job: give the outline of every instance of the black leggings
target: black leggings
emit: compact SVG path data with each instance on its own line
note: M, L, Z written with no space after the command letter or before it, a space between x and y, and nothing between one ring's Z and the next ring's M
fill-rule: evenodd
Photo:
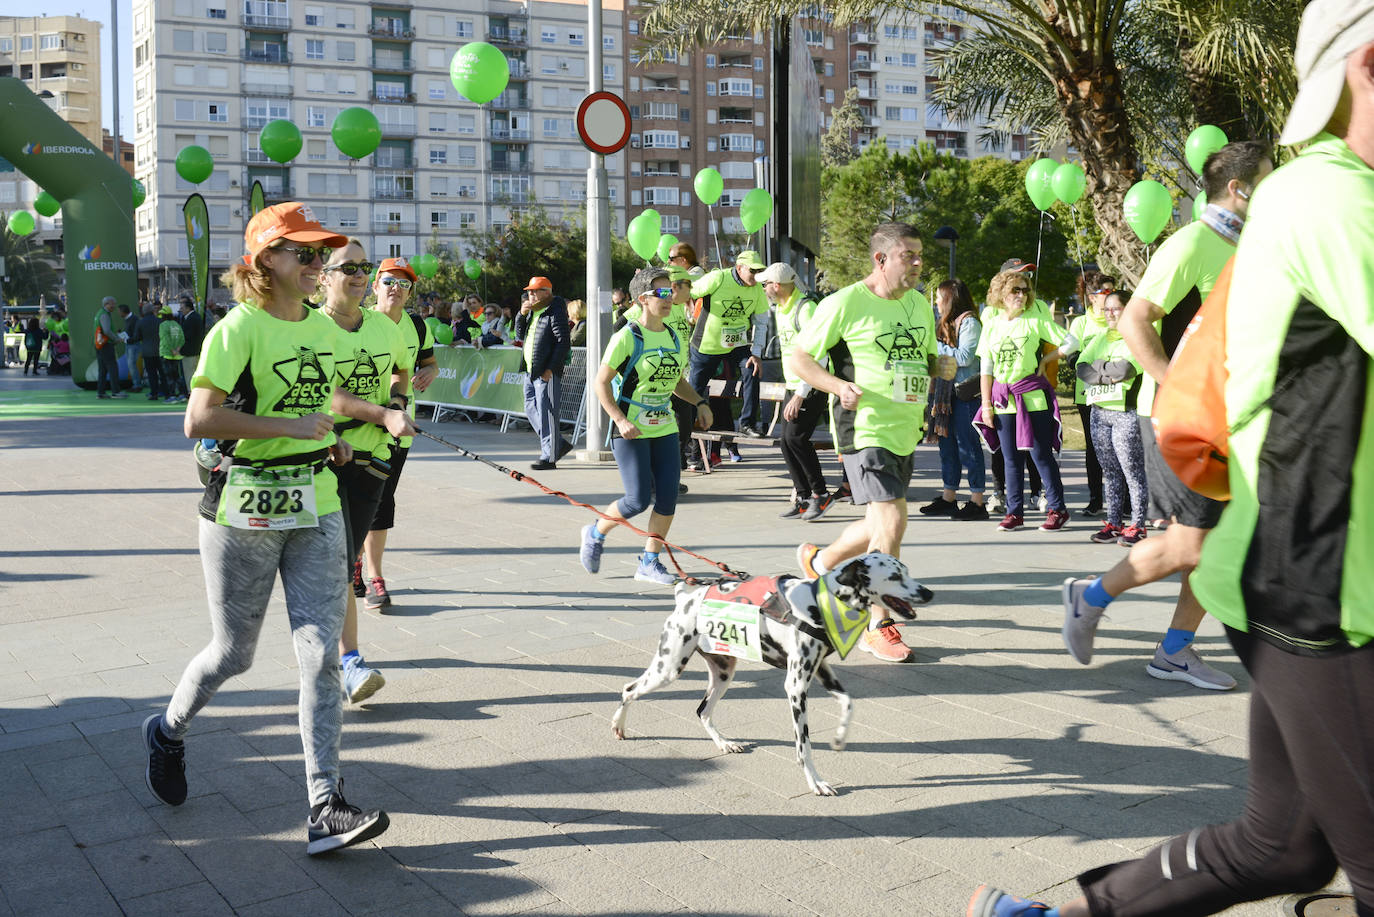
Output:
M824 391L814 390L804 399L795 421L783 421L779 442L795 491L802 500L810 496L821 496L827 493L823 472L811 437L826 411L828 398Z
M27 374L31 365L36 376L40 364L39 359L41 351L41 344L39 347L26 348L26 360L24 366L24 374Z
M1238 903L1284 894L1315 891L1328 883L1339 865L1351 881L1360 917L1374 917L1374 729L1374 643L1344 654L1314 658L1293 655L1244 633L1227 628L1228 637L1253 680L1249 728L1250 770L1245 810L1235 822L1205 827L1171 839L1137 860L1100 867L1078 877L1093 915L1188 917L1215 913Z
M1085 437L1085 465L1090 503L1100 507L1103 503L1103 469L1100 462L1092 430L1091 417L1091 406L1087 404L1076 404L1077 410Z

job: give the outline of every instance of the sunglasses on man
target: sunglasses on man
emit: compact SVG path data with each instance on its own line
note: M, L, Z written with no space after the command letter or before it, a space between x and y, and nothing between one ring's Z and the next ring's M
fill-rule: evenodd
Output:
M397 287L403 290L407 290L411 289L413 285L412 281L408 279L388 276L383 276L379 282L385 287Z

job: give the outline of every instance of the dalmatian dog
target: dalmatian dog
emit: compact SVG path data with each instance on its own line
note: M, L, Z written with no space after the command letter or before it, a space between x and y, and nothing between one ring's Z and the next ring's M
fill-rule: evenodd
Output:
M811 790L815 795L836 796L836 789L820 779L812 760L807 719L807 692L814 675L840 704L839 724L831 744L836 750L843 749L853 705L826 659L836 651L836 633L827 629L823 608L841 608L839 637L845 654L867 625L866 609L879 617L915 618L914 606L931 601L933 593L912 578L904 565L892 555L874 552L849 560L816 581L791 577L762 577L707 586L677 585L675 610L667 619L654 659L642 675L622 689L622 701L611 719L615 737L625 739L627 708L631 702L679 678L694 654L700 651L707 663L710 682L696 712L707 734L723 753L741 753L745 746L723 737L712 722L712 711L725 693L742 654L716 637L732 640L739 636L727 621L712 617L711 607L723 602L756 607L758 660L786 671L785 688L791 707L797 756ZM748 625L735 624L741 633Z

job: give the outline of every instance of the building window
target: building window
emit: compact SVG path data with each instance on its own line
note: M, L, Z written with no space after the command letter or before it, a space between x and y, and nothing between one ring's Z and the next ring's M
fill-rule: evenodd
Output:
M310 106L307 109L307 115L306 119L308 127L325 127L327 115L326 109L322 107Z
M192 52L194 49L194 32L188 29L174 29L172 33L173 41L173 50L177 52Z
M443 100L446 96L444 81L434 80L430 80L428 86L428 97L432 100Z
M211 122L223 123L227 122L227 104L220 102L212 102L207 103L208 111L208 120Z
M355 52L355 43L352 41L336 41L336 55L338 60L343 61L353 61L356 59Z
M218 8L208 7L206 11L207 18L218 19L223 20L227 18L227 13L225 8Z
M323 7L308 6L305 8L304 23L307 27L318 27L322 25L323 11Z
M548 27L543 27L541 30L541 43L554 44L557 42L557 33L555 29Z
M445 112L429 112L429 118L428 131L432 133L443 133L447 131L447 121Z
M227 52L227 38L226 33L220 32L207 32L205 35L205 49L207 53L217 53L222 54Z
M543 134L547 137L557 137L559 129L559 121L555 118L543 118Z
M460 20L456 20L456 37L461 38L471 38L473 35L473 22L470 20Z
M177 99L174 104L174 119L178 121L195 121L195 100Z
M603 35L603 50L610 51L614 51L616 48L616 38L612 35Z
M447 229L449 222L449 213L446 211L431 211L431 226L435 228Z
M568 42L571 46L580 47L585 45L585 32L581 30L568 31Z
M471 145L461 145L458 147L457 160L457 166L471 168L476 166L476 147Z
M643 135L643 148L648 149L663 148L661 149L678 149L678 133L674 131L646 131Z
M911 68L918 67L918 59L917 53L905 52L901 54L900 61L901 66Z
M457 132L461 134L475 134L475 116L468 114L458 114Z
M466 229L475 226L476 222L476 213L472 211L459 211L459 229Z
M20 36L20 48L21 52L31 52L33 49L33 40L32 36Z
M447 150L446 146L440 145L432 145L429 151L429 160L430 164L447 164Z
M324 60L324 44L323 40L306 39L306 58L309 60Z
M617 81L617 66L613 63L605 63L603 66L603 80L613 82Z

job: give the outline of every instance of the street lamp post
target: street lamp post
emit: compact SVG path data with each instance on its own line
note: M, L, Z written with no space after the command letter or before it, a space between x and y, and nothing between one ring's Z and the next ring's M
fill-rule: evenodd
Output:
M956 267L956 249L959 236L956 230L952 226L944 225L936 230L933 236L935 240L948 247L949 251L949 268L948 279L954 279Z

